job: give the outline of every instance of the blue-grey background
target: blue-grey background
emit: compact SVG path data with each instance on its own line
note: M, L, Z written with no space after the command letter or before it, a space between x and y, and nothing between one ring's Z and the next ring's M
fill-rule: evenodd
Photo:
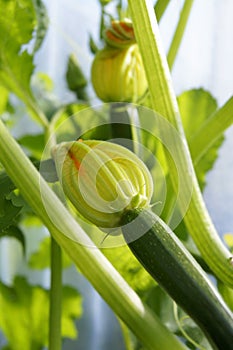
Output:
M232 16L233 12L233 0L195 0L190 18L172 74L175 91L179 95L183 90L202 87L210 91L221 106L233 93L233 44L232 40L233 26ZM37 70L48 74L54 82L55 93L65 104L73 99L73 95L67 92L64 78L67 60L70 53L75 53L87 77L90 78L90 68L92 57L89 51L88 42L90 33L97 37L96 33L100 17L100 8L97 0L87 0L83 1L73 0L46 0L45 3L47 7L50 19L50 28L42 48L36 57ZM84 314L82 319L78 321L79 337L77 341L65 341L63 349L100 350L123 350L124 348L118 323L110 310L86 280L73 268L64 274L64 283L68 283L78 287L84 298ZM208 184L204 194L207 206L217 228L221 235L233 231L233 188L232 184L233 160L232 152L233 146L233 130L231 127L226 134L226 139L220 151L220 155L213 169L208 176ZM15 274L28 274L22 260L21 249L17 242L3 238L0 242L0 276L6 282L10 282ZM165 50L167 51L184 0L171 0L168 10L161 22L160 27ZM37 282L49 287L49 272L34 272L27 277L32 282ZM41 236L37 239L28 231L28 255L35 249ZM94 103L95 101L94 93L90 91ZM29 237L33 236L33 242Z

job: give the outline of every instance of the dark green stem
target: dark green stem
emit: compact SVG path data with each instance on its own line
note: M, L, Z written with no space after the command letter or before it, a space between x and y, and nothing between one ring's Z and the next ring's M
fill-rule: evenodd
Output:
M52 236L51 239L51 275L50 298L50 306L49 329L49 350L60 350L62 347L61 326L62 308L61 309L62 302L62 260L61 249Z

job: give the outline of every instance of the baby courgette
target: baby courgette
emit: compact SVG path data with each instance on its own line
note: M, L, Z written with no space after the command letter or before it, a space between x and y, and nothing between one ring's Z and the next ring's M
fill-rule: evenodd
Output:
M214 349L225 350L233 349L233 318L232 314L215 288L209 280L206 274L168 226L156 215L150 210L141 209L141 210L134 209L124 212L122 225L123 223L122 231L125 239L130 249L144 267L151 275L167 292L175 301L179 305L183 308L201 328L210 342Z

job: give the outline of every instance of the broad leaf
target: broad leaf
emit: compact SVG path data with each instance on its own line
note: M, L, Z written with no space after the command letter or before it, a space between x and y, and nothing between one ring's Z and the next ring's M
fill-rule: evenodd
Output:
M192 140L195 139L195 135L199 130L203 124L217 109L217 104L216 100L212 97L210 93L202 89L195 89L193 90L187 91L182 94L178 97L178 101L182 119L183 124L188 143ZM200 160L196 166L195 165L195 170L198 178L201 189L203 189L205 185L205 178L206 174L213 166L217 158L218 154L218 150L222 143L224 137L220 137L208 150Z
M32 62L32 58L26 51L20 53L23 44L27 44L31 39L35 24L35 13L32 1L28 0L18 1L20 0L8 0L10 1L0 0L1 15L0 18L0 30L1 34L0 41L0 79L4 86L17 94L29 93L28 84L28 78L31 74L33 67ZM23 91L19 91L21 86Z
M31 76L34 68L33 61L33 57L25 50L25 46L32 39L32 35L36 24L36 15L32 0L0 0L0 51L0 84L10 91L17 95L22 101L24 101L34 117L38 119L39 112L34 98L31 92L30 85ZM40 115L39 119L45 121L45 116Z
M30 257L29 262L29 266L34 269L42 269L49 268L50 266L50 253L51 241L50 237L47 237L41 241L38 251L34 252ZM65 252L62 251L62 258L63 268L65 268L70 267L72 263L68 256L67 256Z
M41 350L42 347L47 345L48 341L49 306L49 292L43 289L39 286L33 286L29 285L25 278L20 277L16 277L12 287L7 286L0 282L0 307L1 311L0 316L0 327L2 330L8 341L8 345L11 350ZM68 337L72 338L76 337L77 333L73 322L75 318L80 317L82 312L81 305L81 299L77 291L70 287L63 287L63 301L62 305L63 309L62 316L62 333L63 337Z

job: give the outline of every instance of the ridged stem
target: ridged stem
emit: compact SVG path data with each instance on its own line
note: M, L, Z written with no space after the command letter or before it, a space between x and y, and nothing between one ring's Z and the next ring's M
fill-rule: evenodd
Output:
M233 287L233 271L232 256L221 240L214 226L206 208L195 174L191 158L184 133L174 90L171 82L171 78L166 58L161 41L158 27L154 13L154 9L150 0L129 0L130 9L134 25L135 34L142 56L147 76L153 109L160 114L166 119L175 127L181 138L182 142L177 144L173 135L168 135L171 137L169 141L176 156L175 165L172 159L166 154L171 177L174 189L177 190L177 168L179 166L182 186L179 204L182 213L185 203L187 203L188 190L190 190L190 182L192 185L192 193L188 210L183 214L185 223L205 261L220 280ZM161 133L165 140L165 136L161 127Z

